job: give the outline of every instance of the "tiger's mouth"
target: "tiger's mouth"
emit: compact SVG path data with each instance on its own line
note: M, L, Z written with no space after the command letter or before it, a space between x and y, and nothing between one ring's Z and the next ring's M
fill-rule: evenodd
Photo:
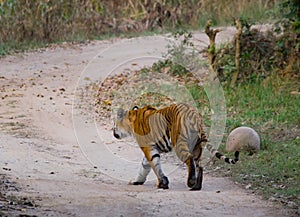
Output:
M120 139L119 140L127 137L132 135L131 132L126 130L122 128L120 129L121 128L117 127L117 125L118 124L114 123L113 130L113 135L116 139Z

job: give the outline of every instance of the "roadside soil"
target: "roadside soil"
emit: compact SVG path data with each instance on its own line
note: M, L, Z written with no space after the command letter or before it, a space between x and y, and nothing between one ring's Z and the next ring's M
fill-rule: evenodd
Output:
M294 212L270 201L265 201L250 191L226 178L212 176L207 170L204 175L203 189L198 192L190 192L185 184L187 172L183 165L179 165L169 174L170 190L156 189L153 177L141 187L128 185L127 175L134 178L140 164L131 164L132 168L126 168L127 164L120 160L109 161L109 156L104 156L100 147L127 145L114 139L111 132L112 124L97 124L95 131L92 97L94 89L85 86L91 83L100 82L115 66L120 65L113 73L119 73L125 68L138 68L151 63L156 58L149 58L165 50L165 44L156 36L131 39L117 39L105 41L93 41L86 44L71 44L53 45L43 49L5 57L0 60L0 216L245 216L254 217L265 216L293 216ZM234 29L226 28L217 37L218 43L228 40L234 35ZM204 33L196 33L198 46L207 47L208 39ZM141 159L139 154L137 158L132 149L123 147L120 152L126 156ZM124 65L124 59L133 59Z

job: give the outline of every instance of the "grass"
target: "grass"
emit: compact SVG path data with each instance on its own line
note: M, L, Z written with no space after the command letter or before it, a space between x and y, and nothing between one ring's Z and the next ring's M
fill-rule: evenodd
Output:
M170 31L181 28L194 29L198 29L204 27L208 19L212 19L215 25L227 25L232 23L234 17L238 17L242 16L254 22L260 21L265 21L270 19L270 13L267 11L274 11L275 17L281 16L275 10L277 1L268 1L268 4L260 0L253 1L243 0L229 2L224 0L210 1L206 0L202 1L187 1L182 4L177 1L166 1L162 4L155 1L145 1L141 0L133 1L99 1L83 0L85 1L73 0L72 2L55 0L51 1L30 1L0 0L0 56L38 47L43 47L50 43L59 43L63 41L83 41L118 36L125 34L127 38L145 33L143 32ZM161 12L157 13L154 8L160 8ZM160 20L159 24L156 20Z
M294 208L300 207L300 131L299 127L300 109L300 96L291 94L291 91L296 90L299 85L298 81L283 80L273 77L266 82L261 81L240 85L233 90L229 88L225 89L225 93L227 102L227 133L238 126L245 125L254 128L259 134L261 138L261 151L252 156L242 153L239 163L233 166L225 165L219 162L216 162L220 168L217 173L228 174L229 169L232 179L248 186L252 191L260 193L266 198L277 200Z
M266 139L262 141L266 147L257 154L253 156L242 155L240 163L231 168L233 179L245 185L251 185L250 189L256 192L262 193L262 194L266 199L273 198L285 204L289 204L291 207L295 208L299 207L300 201L300 192L299 185L300 187L299 152L300 139L298 138L293 139L280 142L276 142Z
M291 81L281 81L281 84L276 84L279 78L271 78L272 81L262 82L264 81L257 81L253 83L244 84L239 86L234 90L228 87L225 91L228 105L228 114L235 119L234 120L237 125L247 124L251 124L252 126L261 128L273 125L284 127L297 124L297 119L300 115L299 106L300 108L300 100L298 95L291 94L292 90L297 90L296 84ZM229 118L229 125L232 125Z
M197 107L199 111L203 118L203 122L206 127L210 127L211 125L211 115L209 103L209 100L207 96L203 87L199 87L198 85L187 85L187 88L191 95L195 101Z

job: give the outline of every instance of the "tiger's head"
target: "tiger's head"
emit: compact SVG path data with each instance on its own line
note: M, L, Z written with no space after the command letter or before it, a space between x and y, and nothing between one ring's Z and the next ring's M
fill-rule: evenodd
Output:
M117 116L115 121L114 122L113 134L115 138L120 139L124 138L131 135L142 135L142 136L149 133L150 131L148 124L149 115L150 115L157 110L154 107L150 106L146 106L139 109L136 105L132 110L126 111L124 109L120 108L117 112Z
M116 120L114 122L113 134L115 138L120 139L124 138L133 134L133 123L135 119L136 115L136 110L138 110L138 108L136 105L132 110L126 111L124 109L120 108L118 109L117 114Z

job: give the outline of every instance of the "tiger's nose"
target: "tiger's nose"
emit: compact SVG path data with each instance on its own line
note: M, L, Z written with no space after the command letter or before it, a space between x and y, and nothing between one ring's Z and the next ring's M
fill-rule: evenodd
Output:
M120 139L121 139L120 135L118 134L114 131L113 134L115 138Z

